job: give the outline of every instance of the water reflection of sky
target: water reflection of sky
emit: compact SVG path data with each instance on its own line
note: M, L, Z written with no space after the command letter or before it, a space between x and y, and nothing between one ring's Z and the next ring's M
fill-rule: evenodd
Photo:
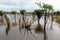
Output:
M34 33L33 29L32 31L34 35L35 37L32 36L30 33L30 36L24 35L26 36L25 39L24 39L23 39L23 35L22 37L23 34L21 34L20 34L18 26L14 27L11 27L11 29L9 33L9 34L8 38L5 33L6 25L2 25L1 27L0 25L0 40L21 40L19 39L23 40L25 40L26 39L27 40L35 40L35 38L36 37L38 40L42 40L43 38L43 33L39 34ZM48 40L60 40L60 29L58 23L53 22L53 29L51 31L50 27L51 23L51 18L49 18L47 24L47 28L49 28L45 30L47 30L47 34ZM44 24L44 18L43 16L40 20L41 25L43 26ZM36 25L37 25L37 21L33 23L35 24L32 26L33 28L37 26L33 26ZM12 17L8 15L10 19ZM31 16L31 19L30 20L33 18ZM26 17L29 18L30 18L30 17ZM17 22L18 24L18 21Z

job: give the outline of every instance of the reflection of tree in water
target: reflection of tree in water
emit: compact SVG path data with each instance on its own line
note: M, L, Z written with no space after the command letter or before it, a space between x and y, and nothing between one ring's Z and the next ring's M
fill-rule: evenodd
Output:
M36 13L38 20L38 24L36 28L35 27L35 31L39 32L43 30L41 25L40 25L39 21L42 16L43 12L42 14L42 10L35 10L34 12Z
M19 22L19 30L21 33L22 29L21 31L22 27L26 30L24 30L24 35L25 35L26 32L28 36L29 34L29 33L36 39L34 35L33 35L31 30L34 30L30 28L33 22L32 23L32 19L29 23L28 25L28 20L29 22L28 18L24 20L22 18L23 22L23 24L20 17ZM24 18L26 17L24 14L25 17ZM26 22L26 20L27 20L27 21ZM25 37L26 36L24 36L24 37ZM23 15L22 15L22 16L23 16Z
M20 20L20 17L19 20L19 31L21 32Z
M54 18L53 17L53 13L51 16L51 24L50 29L52 29Z
M35 33L39 33L43 32L43 29L39 27L43 27L42 26L39 22L35 29Z

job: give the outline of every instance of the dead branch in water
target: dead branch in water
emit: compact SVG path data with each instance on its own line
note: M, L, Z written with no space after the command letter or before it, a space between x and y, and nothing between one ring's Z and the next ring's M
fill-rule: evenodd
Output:
M31 30L33 30L29 27L31 26L33 22L29 21L32 23L28 24L27 25L28 22L28 18L26 23L25 21L25 27L24 36L25 34L25 30L27 33L27 35L29 30L30 34L32 34Z

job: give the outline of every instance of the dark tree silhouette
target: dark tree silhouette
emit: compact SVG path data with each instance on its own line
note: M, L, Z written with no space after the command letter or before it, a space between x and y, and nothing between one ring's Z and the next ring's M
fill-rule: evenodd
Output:
M33 11L35 12L38 18L38 24L36 28L36 30L38 30L42 31L43 30L39 22L39 21L43 14L43 11L41 10L37 10Z
M22 27L23 29L24 27L25 21L24 17L25 19L24 13L25 15L26 10L20 10L20 12L23 17L22 19L24 23Z
M47 39L46 35L47 37L46 32L46 19L47 15L46 17L46 12L51 10L52 11L53 10L53 6L52 5L39 2L40 3L35 3L42 9L47 11L43 12L45 13L44 16L45 16L44 19L44 40L47 40L46 37ZM51 22L52 22L52 21L51 20Z
M3 12L4 11L0 10L0 18L1 16L0 23L1 21L3 25Z

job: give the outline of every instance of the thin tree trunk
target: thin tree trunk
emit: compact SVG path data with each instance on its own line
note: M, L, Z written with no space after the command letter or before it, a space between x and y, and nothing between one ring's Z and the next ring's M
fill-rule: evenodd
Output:
M47 39L46 34L46 14L45 12L44 23L44 40L47 40L46 37Z
M38 20L38 25L39 23L39 18Z
M3 14L2 16L2 25L3 23Z
M50 29L52 29L53 23L53 21L54 19L52 14L51 19L51 24Z
M25 23L24 17L24 13L23 16L23 20Z
M21 31L20 21L21 21L19 17L19 29L20 33Z
M15 25L16 23L16 14L14 14L15 18Z
M34 23L35 14L32 14L33 20Z

